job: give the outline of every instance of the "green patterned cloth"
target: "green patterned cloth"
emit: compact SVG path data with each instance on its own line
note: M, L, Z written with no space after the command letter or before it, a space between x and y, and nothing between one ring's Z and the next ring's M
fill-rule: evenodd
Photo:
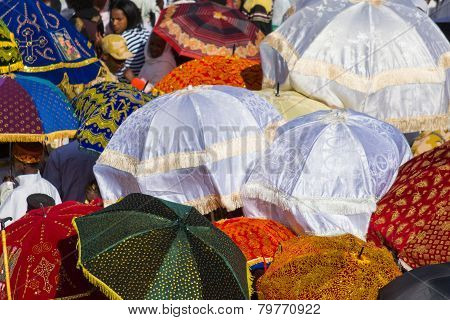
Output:
M118 203L93 214L75 219L73 223L79 235L79 265L87 278L110 298L115 299L249 299L248 270L245 257L237 246L221 231L215 227L194 208L140 194L131 194Z
M4 22L0 18L0 73L7 73L16 71L23 68L23 64L21 56L16 42L14 36L10 31Z

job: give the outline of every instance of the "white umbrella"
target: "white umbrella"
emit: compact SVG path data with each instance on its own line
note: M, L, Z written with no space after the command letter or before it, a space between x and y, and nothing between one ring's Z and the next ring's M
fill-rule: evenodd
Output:
M278 129L278 136L254 167L242 190L245 215L253 217L263 217L281 222L298 233L307 232L319 235L335 235L349 233L364 239L368 227L371 214L375 211L377 200L385 194L395 180L399 166L411 158L411 151L402 133L392 126L361 113L345 110L318 111L287 123Z
M219 208L231 211L241 207L239 192L245 179L248 166L262 153L282 118L278 112L264 99L246 89L226 86L201 86L193 88L189 88L162 96L152 101L128 117L118 129L95 165L94 170L104 201L108 204L134 192L139 192L171 201L194 206L201 212L205 214Z
M264 76L263 87L274 87L278 81L283 89L293 89L314 99L324 102L331 107L347 107L363 112L394 125L404 132L443 129L447 128L450 90L450 43L429 17L409 0L303 0L299 10L291 16L274 32L267 36L261 45L260 51Z

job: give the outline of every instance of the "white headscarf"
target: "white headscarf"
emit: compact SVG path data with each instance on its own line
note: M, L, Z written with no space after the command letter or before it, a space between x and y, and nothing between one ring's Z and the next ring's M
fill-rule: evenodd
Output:
M145 62L139 74L139 78L143 79L154 85L158 82L167 74L175 68L176 68L176 63L175 59L171 50L171 46L166 43L165 48L162 54L157 58L152 58L149 52L148 48L150 41L150 37L145 47Z

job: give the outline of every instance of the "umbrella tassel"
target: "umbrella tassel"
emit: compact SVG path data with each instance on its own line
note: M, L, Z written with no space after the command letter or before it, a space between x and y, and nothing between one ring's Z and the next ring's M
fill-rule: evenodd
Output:
M6 242L6 235L5 226L6 222L11 221L12 221L12 217L8 217L4 219L0 219L1 231L2 243L2 247L4 263L5 280L6 284L7 298L8 300L12 300L11 291L10 277L9 268L8 254Z

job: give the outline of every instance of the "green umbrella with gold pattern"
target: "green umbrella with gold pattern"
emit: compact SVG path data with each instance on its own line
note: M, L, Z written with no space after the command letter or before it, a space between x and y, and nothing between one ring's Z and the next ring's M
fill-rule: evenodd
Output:
M21 55L18 48L14 35L8 28L4 22L0 18L0 73L9 73L24 68Z
M249 299L249 283L245 257L238 247L221 231L215 227L194 208L141 194L131 194L119 202L93 214L74 219L73 224L79 235L79 258L78 265L90 282L97 286L111 299L222 299Z

